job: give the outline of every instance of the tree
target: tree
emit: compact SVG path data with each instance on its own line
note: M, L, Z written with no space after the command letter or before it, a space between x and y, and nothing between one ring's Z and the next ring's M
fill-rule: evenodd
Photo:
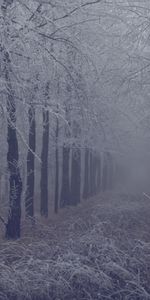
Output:
M28 111L29 125L29 147L27 157L27 180L26 195L25 202L26 216L29 217L33 218L34 216L34 194L35 174L35 158L34 154L36 149L36 128L35 113L35 109L34 105L31 104Z
M90 148L86 147L84 153L84 180L83 195L83 199L87 199L89 195L89 149Z
M62 171L62 183L60 199L60 206L61 208L66 206L70 204L70 184L69 171L70 153L70 146L64 143L63 146L63 154ZM66 130L68 130L67 128Z
M96 164L97 168L97 174L96 189L97 193L100 193L101 189L101 158L100 154L98 155L96 160L97 160Z
M19 157L18 144L16 128L16 110L15 95L11 83L11 76L10 78L11 70L11 61L5 45L3 45L1 51L3 52L4 70L4 75L7 94L7 106L6 104L7 110L7 138L8 146L7 159L9 174L9 211L8 220L6 224L6 231L5 236L9 239L16 239L20 237L21 210L21 203L22 183L20 175L19 162ZM3 13L5 30L4 35L6 44L7 42L9 32L7 25L7 7L14 1L8 1L4 0L1 8Z
M77 205L79 202L80 204L81 190L81 152L80 143L78 144L76 140L79 139L81 132L80 126L74 119L72 126L73 136L75 140L74 144L73 142L72 150L71 169L71 184L70 201L71 205Z
M55 177L55 203L54 210L56 214L58 213L59 203L59 161L58 146L59 129L59 121L57 116L56 123L56 144L55 148L56 146L55 153L56 166ZM57 106L57 114L58 112L58 104Z
M48 217L48 162L49 144L49 111L47 105L49 94L49 88L50 84L48 81L46 88L46 95L45 93L46 99L45 106L43 109L43 132L42 143L41 162L41 180L40 184L41 188L41 206L40 211L41 209L41 215L45 217Z
M41 215L45 217L48 217L48 161L49 143L49 113L48 109L44 108L43 109L43 134L42 143L41 162Z
M5 76L8 93L7 106L8 133L7 134L8 148L7 159L8 165L8 169L10 174L9 181L9 211L8 220L6 226L6 238L12 239L16 239L20 237L20 233L21 211L21 199L22 187L22 183L20 175L19 162L18 143L16 129L16 107L14 98L15 96L13 91L11 85L9 74L9 65L10 63L8 54L5 51Z

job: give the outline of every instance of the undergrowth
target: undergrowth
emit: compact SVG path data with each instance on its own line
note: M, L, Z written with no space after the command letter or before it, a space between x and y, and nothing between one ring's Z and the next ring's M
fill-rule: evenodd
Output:
M29 230L28 226L24 223L24 237L18 242L3 241L0 246L0 300L101 300L105 299L144 300L150 299L150 263L149 216L147 205L141 210L136 201L131 205L136 209L125 208L123 203L118 202L118 206L106 205L104 203L93 208L90 216L80 216L74 220L73 216L66 220L58 230L57 226L43 225L38 221L35 228ZM67 227L67 233L62 233Z

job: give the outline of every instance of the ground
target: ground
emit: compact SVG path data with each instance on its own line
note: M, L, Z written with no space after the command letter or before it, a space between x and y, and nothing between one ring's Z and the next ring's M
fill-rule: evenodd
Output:
M142 195L135 196L117 193L110 193L102 194L92 199L85 201L76 208L69 208L62 210L58 216L51 216L50 220L45 221L37 218L35 225L27 224L23 221L22 228L22 237L20 241L14 242L9 242L1 239L0 252L0 299L23 300L33 299L38 300L98 300L109 299L142 300L150 299L150 200Z

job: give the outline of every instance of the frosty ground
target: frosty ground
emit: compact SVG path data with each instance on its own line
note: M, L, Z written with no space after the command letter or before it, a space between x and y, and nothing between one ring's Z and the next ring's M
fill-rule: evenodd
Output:
M1 239L0 250L0 300L34 300L102 300L108 299L143 300L150 299L150 200L142 195L138 196L114 193L107 193L86 201L75 208L67 208L60 212L60 216L52 216L50 220L45 221L37 219L35 225L22 223L22 240L15 242L9 242Z

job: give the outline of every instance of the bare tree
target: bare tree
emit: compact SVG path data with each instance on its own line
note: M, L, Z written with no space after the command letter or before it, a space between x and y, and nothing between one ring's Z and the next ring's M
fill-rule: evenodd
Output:
M34 154L36 150L36 129L35 112L35 108L31 103L28 111L29 125L29 139L28 144L29 142L29 147L27 157L27 180L26 195L25 202L26 216L29 217L33 218L34 216L34 195L35 175L35 158Z
M48 162L49 144L49 111L47 105L49 94L49 88L50 84L48 81L46 88L46 92L45 96L46 98L45 107L43 107L43 130L42 143L41 162L41 183L40 181L41 189L41 206L40 211L41 209L41 215L45 217L48 217Z
M4 72L5 82L7 94L7 119L8 127L7 135L8 149L7 158L9 174L10 174L9 179L9 211L8 220L6 226L6 238L11 239L16 239L20 237L20 233L21 211L21 203L22 183L20 175L19 162L19 157L18 144L16 128L16 111L15 94L12 87L11 82L11 61L7 50L4 44L1 49L3 53L4 68ZM5 30L5 42L7 43L9 32L7 25L7 7L14 1L8 1L4 0L1 8L3 13Z

